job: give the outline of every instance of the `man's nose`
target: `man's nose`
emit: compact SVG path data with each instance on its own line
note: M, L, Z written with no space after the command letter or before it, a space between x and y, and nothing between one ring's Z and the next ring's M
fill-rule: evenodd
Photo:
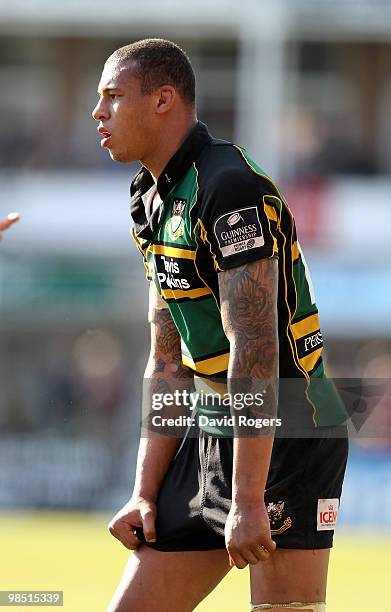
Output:
M108 113L106 104L104 102L103 98L101 98L95 107L92 112L92 116L96 121L100 121L108 118Z

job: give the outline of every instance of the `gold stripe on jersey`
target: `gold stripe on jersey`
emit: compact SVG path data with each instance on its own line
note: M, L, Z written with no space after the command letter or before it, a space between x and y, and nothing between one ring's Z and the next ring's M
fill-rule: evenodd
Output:
M184 298L193 299L212 294L211 290L207 287L202 287L200 288L192 289L188 290L174 289L169 289L161 290L161 295L165 300L176 299L182 299Z
M186 355L182 355L182 360L183 364L200 373L201 374L211 375L220 372L222 372L228 369L229 355L229 351L226 354L220 355L208 358L195 362L190 357Z
M316 408L309 396L308 391L310 378L308 372L310 372L312 368L310 366L312 362L311 358L312 354L303 359L303 360L299 358L298 351L296 343L296 339L293 333L292 326L292 313L289 305L287 293L288 289L287 277L286 276L287 270L285 254L287 239L279 224L278 228L284 242L284 248L282 249L283 261L284 287L284 296L289 315L289 321L286 327L286 333L292 353L293 360L296 366L306 379L306 386L305 395L308 402L312 407L313 412L312 417L315 426L317 427ZM297 294L293 271L293 260L291 260L291 280L292 280L296 296L296 305L297 303ZM293 218L288 206L286 204L283 209L289 216L292 224L293 224ZM321 350L322 349L315 351L318 359Z
M219 271L223 271L222 270L218 264L216 256L213 251L212 248L211 244L208 238L206 229L200 218L198 218L194 230L194 234L196 231L198 223L200 227L200 239L205 243L203 244L207 244L212 257L215 270Z
M278 218L276 209L272 206L268 204L264 203L264 208L266 215L268 219L273 221L277 223L278 222Z
M320 347L320 348L316 350L308 355L300 359L300 361L301 365L305 368L307 372L311 372L313 369L319 358L322 353L322 347Z
M292 324L291 327L295 341L309 334L314 333L320 329L320 326L318 313L315 313L297 322Z
M278 229L280 229L279 207L276 204L277 207L267 203L267 200L272 201L276 199L282 208L282 203L280 199L275 196L263 196L263 201L264 211L266 215L268 223L269 228L269 232L273 239L273 252L271 256L278 255L278 244L277 239L272 230L271 221L275 223Z
M158 255L162 255L176 258L189 259L195 260L195 251L193 250L183 249L175 247L155 244L149 247L149 249L153 254Z
M292 322L292 313L289 305L288 296L287 268L285 252L286 248L287 239L285 235L280 226L278 228L281 236L282 236L284 245L282 250L283 264L282 266L284 279L284 297L289 317L288 322L286 326L286 335L291 349L293 361L298 369L307 379L309 378L306 370L302 366L300 362L295 341L296 340L293 334L291 320ZM294 284L293 272L292 268L292 279Z
M153 281L152 280L153 276L152 275L152 271L151 266L150 266L148 261L145 258L144 263L144 265L146 269L146 276L147 280Z
M297 241L295 241L292 245L292 261L294 262L298 260L300 256L300 249Z

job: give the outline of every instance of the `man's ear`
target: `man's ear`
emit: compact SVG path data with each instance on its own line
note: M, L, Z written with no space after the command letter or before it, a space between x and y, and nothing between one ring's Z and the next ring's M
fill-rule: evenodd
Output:
M176 92L175 88L169 85L165 85L160 87L158 91L159 96L157 100L156 111L157 113L161 114L166 112L172 108L176 96Z

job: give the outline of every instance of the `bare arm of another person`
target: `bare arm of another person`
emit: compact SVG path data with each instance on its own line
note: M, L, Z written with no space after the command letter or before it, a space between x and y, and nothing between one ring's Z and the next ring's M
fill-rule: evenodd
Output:
M2 233L10 227L20 219L20 217L18 213L11 213L4 219L0 220L0 240L2 237Z
M219 273L219 283L222 319L225 333L230 341L230 355L228 375L228 382L231 395L239 388L247 385L250 391L252 383L258 388L263 380L267 385L267 392L262 409L265 416L276 415L277 405L278 354L279 350L277 306L278 264L276 259L263 259ZM275 548L275 543L271 538L269 521L264 502L264 495L273 443L273 432L266 436L239 437L237 430L233 444L233 462L232 505L225 528L226 545L232 565L243 568L249 563L254 564L267 558Z
M156 538L155 524L156 516L156 500L161 485L166 473L181 442L181 438L159 435L141 437L139 446L134 489L131 498L109 523L109 529L112 535L121 541L126 548L133 549L137 548L140 542L134 532L136 527L143 527L144 534L147 541L153 542ZM146 385L151 386L150 393L153 392L153 385L156 380L156 388L161 390L162 385L171 388L177 381L179 385L190 383L193 379L193 373L182 362L181 356L180 337L169 312L167 308L155 308L152 304L149 317L151 324L151 350L144 377Z

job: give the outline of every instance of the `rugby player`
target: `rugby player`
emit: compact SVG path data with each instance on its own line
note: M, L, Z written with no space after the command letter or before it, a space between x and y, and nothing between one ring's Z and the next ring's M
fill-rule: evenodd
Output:
M213 138L205 125L196 118L194 73L187 55L173 42L149 38L118 49L106 60L98 88L99 101L93 111L102 145L116 162L127 163L139 160L143 166L131 183L131 209L134 239L142 255L150 284L151 351L144 378L210 383L227 377L228 386L237 380L271 381L291 378L306 383L301 412L315 425L328 423L320 409L332 410L335 398L331 389L328 398L312 392L312 381L325 379L322 357L323 342L310 278L297 237L293 217L276 185L239 145ZM108 529L127 549L134 550L108 609L112 612L151 610L182 612L194 609L233 567L250 567L252 609L324 611L328 563L347 456L347 441L330 436L291 437L232 435L215 425L199 427L197 436L144 436L140 441L134 489L130 499L111 521ZM269 394L269 415L276 408L277 398Z
M3 233L3 232L9 228L16 222L20 219L20 215L17 213L9 213L5 219L0 220L0 239L2 239Z

